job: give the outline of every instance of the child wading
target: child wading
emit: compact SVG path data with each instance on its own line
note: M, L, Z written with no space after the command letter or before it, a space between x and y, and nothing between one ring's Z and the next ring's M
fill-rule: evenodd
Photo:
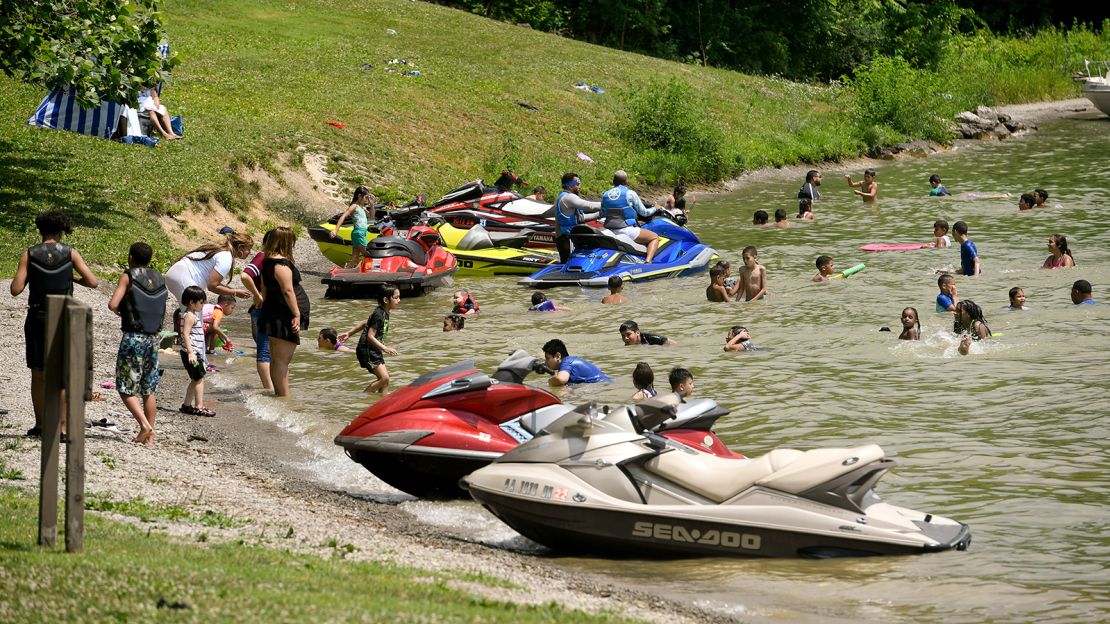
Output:
M159 380L159 366L158 335L163 323L168 293L163 275L148 266L153 254L152 248L147 243L137 242L130 246L127 271L122 274L108 306L110 310L120 316L122 335L117 355L115 384L122 400L138 424L139 432L132 442L154 446L154 427L157 411L155 395Z
M205 293L199 286L189 286L183 291L181 301L186 310L182 317L182 330L179 337L182 363L190 378L190 382L187 386L183 403L179 409L180 413L211 417L216 413L204 406L204 379L207 369L203 323L201 313L206 297Z
M388 336L390 312L400 306L400 291L395 286L385 286L378 295L379 305L365 321L361 322L349 331L338 335L339 342L345 342L349 336L361 331L361 335L355 350L360 365L377 377L366 387L365 392L376 392L383 395L387 393L390 379L384 359L384 354L397 355L397 351L384 343Z

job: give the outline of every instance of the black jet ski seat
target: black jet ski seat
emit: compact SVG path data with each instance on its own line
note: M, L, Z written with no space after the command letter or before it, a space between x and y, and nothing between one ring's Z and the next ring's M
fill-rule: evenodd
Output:
M383 258L397 256L407 257L419 266L427 263L427 253L421 244L417 241L390 236L380 236L368 242L365 252L365 258Z
M623 236L618 236L606 229L599 229L584 225L575 225L570 232L571 241L576 249L610 249L636 255L646 255L646 248Z

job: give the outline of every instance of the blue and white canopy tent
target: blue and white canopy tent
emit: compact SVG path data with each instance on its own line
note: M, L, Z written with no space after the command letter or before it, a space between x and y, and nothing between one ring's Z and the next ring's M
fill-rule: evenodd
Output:
M68 89L55 88L44 98L35 112L28 121L28 125L74 132L106 139L112 138L115 133L121 116L126 116L131 109L126 103L102 101L99 107L90 109L82 108ZM168 57L170 45L165 42L157 48L163 58ZM161 94L162 84L157 88Z

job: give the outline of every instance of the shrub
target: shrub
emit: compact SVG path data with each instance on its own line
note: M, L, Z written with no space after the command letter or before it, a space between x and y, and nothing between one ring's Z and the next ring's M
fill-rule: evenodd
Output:
M632 147L644 151L644 163L653 163L656 170L664 161L672 164L671 170L682 169L682 177L688 180L706 180L719 178L725 171L726 160L723 149L723 132L711 122L708 104L687 85L674 78L666 82L654 81L639 86L622 95L621 101L624 111L615 133ZM658 173L648 176L658 178Z
M873 146L878 144L871 141L900 140L906 138L924 138L945 143L949 138L949 120L955 112L953 103L937 90L937 76L931 72L914 69L901 56L889 57L874 57L870 63L857 69L848 85L856 99L857 123L866 142Z

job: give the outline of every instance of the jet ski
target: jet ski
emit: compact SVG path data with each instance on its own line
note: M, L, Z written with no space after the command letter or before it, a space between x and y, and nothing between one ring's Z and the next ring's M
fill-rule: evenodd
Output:
M308 234L315 242L324 256L338 266L345 267L352 255L351 239L352 221L349 217L339 229L336 238L331 236L342 213L337 213L326 221L308 229ZM368 227L367 240L371 240L381 234L393 235L397 232L406 230L419 222L420 216L425 211L423 195L419 195L411 201L395 209L390 209L387 205L379 204L375 207L376 221Z
M517 350L501 363L492 377L477 370L473 361L460 362L422 376L366 409L335 437L335 443L343 447L350 458L393 487L417 497L464 498L467 493L459 487L459 479L490 462L541 432L547 425L574 409L546 390L522 384L529 372L551 372L525 351ZM729 450L711 430L713 423L728 412L706 398L685 404L673 420L658 424L661 434L704 452L726 457L743 457Z
M674 404L651 399L634 406L600 409L594 404L583 405L546 425L543 433L462 479L471 496L519 533L555 550L604 551L646 556L702 556L825 557L908 554L967 549L972 538L966 523L885 503L875 492L875 484L894 464L877 445L802 451L781 448L751 459L727 459L696 451L651 432L657 423L674 416Z
M530 241L530 230L524 230L520 233L504 232L491 232L479 224L467 229L459 229L440 219L434 218L429 221L429 225L438 231L447 249L458 258L459 275L489 276L496 275L527 275L558 261L558 254L552 251L525 247Z
M364 257L356 268L336 267L321 281L329 286L325 294L326 298L370 298L375 296L383 285L394 285L400 289L402 297L422 295L440 286L453 284L452 276L458 271L457 259L443 247L438 232L426 226L418 225L409 228L406 237L380 235L367 243Z
M702 243L692 231L680 224L667 211L660 211L643 227L659 235L660 243L650 264L645 262L646 248L625 236L615 234L609 230L596 228L586 225L577 225L571 231L570 236L574 249L567 263L550 265L519 281L519 284L536 287L573 286L604 287L611 276L619 276L624 280L633 282L690 275L705 271L718 257L715 250Z

